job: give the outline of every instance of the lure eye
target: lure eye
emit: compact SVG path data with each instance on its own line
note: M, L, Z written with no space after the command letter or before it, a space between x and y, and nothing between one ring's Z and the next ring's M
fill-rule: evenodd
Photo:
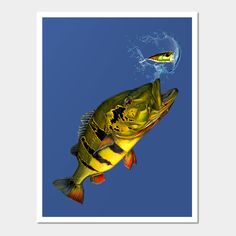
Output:
M132 102L132 98L128 97L127 96L124 100L124 103L127 104L131 104Z

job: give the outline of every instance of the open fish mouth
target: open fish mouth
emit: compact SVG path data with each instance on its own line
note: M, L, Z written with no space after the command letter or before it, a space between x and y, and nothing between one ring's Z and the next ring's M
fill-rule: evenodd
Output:
M161 94L160 80L158 79L154 81L152 85L152 93L155 100L157 104L157 108L160 109L162 106L167 104L168 103L173 102L178 94L178 89L176 88L171 89L166 92L162 93Z
M174 88L175 89L171 89L166 92L161 94L161 97L162 103L166 104L166 103L170 102L170 101L175 99L178 93L178 89Z

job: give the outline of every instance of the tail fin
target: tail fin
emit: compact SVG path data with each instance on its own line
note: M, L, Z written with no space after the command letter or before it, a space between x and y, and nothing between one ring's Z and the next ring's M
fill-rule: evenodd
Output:
M68 179L63 179L55 180L53 183L53 184L56 188L62 192L67 196L72 199L82 204L84 199L84 192L82 184L77 186L72 178L66 178Z

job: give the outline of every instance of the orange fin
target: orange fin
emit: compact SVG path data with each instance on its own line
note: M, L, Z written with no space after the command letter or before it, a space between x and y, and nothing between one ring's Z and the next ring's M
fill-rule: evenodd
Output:
M84 191L82 185L78 185L80 186L75 186L67 196L75 201L76 201L82 204L84 200Z
M135 152L132 150L128 152L124 158L124 165L129 169L131 169L133 165L133 164L137 164L137 161Z
M82 184L80 185L76 185L72 178L67 178L69 179L59 179L54 181L53 184L55 187L67 196L75 201L80 203L82 204L84 200L84 192Z
M92 183L99 184L103 183L106 179L104 174L99 174L101 175L94 175L90 177L90 180Z
M110 146L114 144L114 141L111 135L107 135L101 142L98 148L95 152L94 154L105 148Z

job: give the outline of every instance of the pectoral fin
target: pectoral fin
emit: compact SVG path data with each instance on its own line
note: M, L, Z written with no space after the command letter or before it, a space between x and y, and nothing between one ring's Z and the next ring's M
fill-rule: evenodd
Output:
M106 179L104 174L99 174L101 175L94 175L90 177L90 180L92 183L99 184L103 183Z
M137 161L135 152L132 150L128 152L124 158L124 165L129 169L131 169L133 165L133 164L137 164Z
M105 148L113 145L114 143L114 139L113 141L112 135L107 135L101 142L97 150L96 150L94 154L95 154L101 150Z

